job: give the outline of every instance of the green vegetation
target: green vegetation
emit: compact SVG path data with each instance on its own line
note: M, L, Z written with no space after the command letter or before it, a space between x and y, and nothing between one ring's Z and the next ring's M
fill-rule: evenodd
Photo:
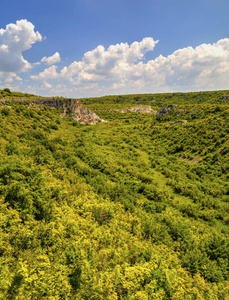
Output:
M26 98L26 99L33 98L37 98L39 97L32 94L23 93L19 92L13 92L8 88L3 89L5 90L0 90L0 100L1 98L4 99L9 99Z
M229 102L220 96L228 91L143 95L115 96L81 100L80 102L109 122L92 125L81 125L69 118L60 118L61 111L36 105L28 105L22 101L11 101L17 95L4 89L0 94L4 101L0 102L0 300L11 299L89 299L93 300L106 299L114 300L179 299L229 299L229 107ZM178 104L167 116L151 114L121 113L119 109L140 105L150 105L156 111L165 104ZM187 120L187 123L170 124L180 120ZM18 99L24 99L26 95L19 93ZM30 94L29 99L37 98Z

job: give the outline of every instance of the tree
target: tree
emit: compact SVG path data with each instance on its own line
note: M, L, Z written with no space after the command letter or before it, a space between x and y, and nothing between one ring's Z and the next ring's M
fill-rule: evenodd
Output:
M9 88L5 88L4 91L8 93L12 93L11 92Z

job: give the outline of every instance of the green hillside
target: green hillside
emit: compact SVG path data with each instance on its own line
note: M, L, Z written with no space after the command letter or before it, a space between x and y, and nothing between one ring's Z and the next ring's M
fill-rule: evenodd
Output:
M194 299L229 300L229 105L229 101L221 97L229 91L189 93L132 95L81 99L82 103L108 122L94 125L80 125L69 117L60 118L61 110L35 105L27 105L22 99L36 99L37 96L2 90L0 96L0 182L0 299L44 299L139 300L156 299L161 300ZM165 114L122 113L121 109L136 106L150 106L156 111L168 103L172 109Z

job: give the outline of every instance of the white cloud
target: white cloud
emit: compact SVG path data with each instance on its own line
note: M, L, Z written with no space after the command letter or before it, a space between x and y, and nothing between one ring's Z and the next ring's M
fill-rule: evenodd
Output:
M149 61L146 65L150 65L151 69L148 80L151 81L153 72L160 73L161 78L157 84L168 86L175 86L182 87L186 86L191 88L195 87L197 88L210 87L221 88L215 80L217 79L221 80L224 78L219 78L222 69L222 65L228 65L226 72L229 76L229 39L225 39L213 44L203 44L195 48L189 47L175 51L175 52L167 57L160 57L153 61Z
M48 65L40 73L36 74L34 69L30 79L37 81L34 86L36 91L46 91L49 93L75 97L88 96L97 96L105 94L134 93L163 92L161 91L180 91L212 89L226 89L229 85L229 39L227 38L218 41L212 44L201 44L195 48L191 47L180 49L165 57L160 55L153 60L146 61L145 56L146 52L153 51L158 42L151 37L147 37L139 42L136 41L129 45L126 43L111 45L106 49L101 45L92 50L85 53L80 61L75 61L61 69L56 64L61 61L60 54L57 52L49 57L43 57L40 62L31 65L42 67L41 63ZM34 25L26 20L21 20L13 24L7 25L5 30L0 28L0 79L7 84L13 84L14 81L22 84L22 80L16 73L24 71L31 67L30 63L23 58L22 52L30 48L34 42L43 40L40 33L34 31ZM30 81L30 89L33 89Z
M174 90L180 91L185 90L212 89L219 89L228 87L229 83L229 39L225 38L213 44L203 44L195 48L190 47L179 49L166 57L160 55L156 58L147 62L143 61L144 55L149 51L153 50L158 41L154 41L153 38L145 38L140 42L135 42L130 45L123 43L109 46L107 50L101 45L91 51L85 53L81 61L76 61L57 72L57 67L53 66L46 69L36 76L32 76L32 79L44 81L58 82L59 90L63 87L63 92L72 88L75 87L78 94L85 95L86 91L92 90L96 93L106 94L119 93L141 93Z
M152 51L158 41L154 41L153 38L145 38L140 42L133 42L130 46L126 43L111 45L106 51L103 46L99 46L95 49L84 54L82 61L78 62L74 62L68 66L64 67L58 75L58 77L68 81L77 85L86 82L98 81L105 80L109 80L113 78L120 78L120 76L124 77L126 72L128 72L131 70L131 66L139 60L144 58L144 54L148 51ZM32 79L50 79L50 68L46 69L37 76L33 76ZM53 78L57 78L57 73L53 71Z
M36 76L31 76L31 78L37 80L41 80L54 79L58 77L59 75L56 70L57 68L58 67L54 65L46 69L38 75Z
M56 63L59 63L61 60L60 55L57 51L55 54L49 57L46 57L46 56L41 59L41 62L47 65L52 65Z
M52 88L52 85L46 82L44 82L43 87L48 89Z
M34 25L26 20L20 20L13 24L8 24L5 29L0 29L0 72L17 72L24 71L31 67L30 63L23 58L22 52L31 48L32 44L42 40L42 37L40 33L34 31Z
M17 81L22 81L22 77L21 79L19 76L18 77L16 73L12 72L4 73L6 72L0 72L0 78L3 79L5 83L12 83L16 80Z

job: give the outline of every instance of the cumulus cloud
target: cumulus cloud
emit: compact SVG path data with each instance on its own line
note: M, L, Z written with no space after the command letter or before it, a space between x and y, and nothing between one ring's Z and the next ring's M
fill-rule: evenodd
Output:
M46 57L46 56L41 59L41 62L47 65L52 65L56 63L59 63L61 60L60 55L57 51L55 54L49 57Z
M130 46L126 43L111 45L107 50L102 46L100 45L95 49L84 54L82 61L74 62L68 66L64 67L59 74L59 78L64 78L69 81L76 84L83 82L101 80L109 80L113 78L119 78L122 72L122 76L126 75L123 72L129 72L133 64L140 60L144 58L145 53L153 50L158 41L154 41L153 38L145 38L140 42L133 42ZM49 79L45 76L49 75L49 69L46 69L33 79ZM56 73L54 73L54 78L56 78Z
M42 40L42 37L40 33L34 31L34 25L26 20L20 20L13 24L8 24L5 29L0 29L0 72L17 72L24 71L31 67L30 63L23 58L22 52L31 48L32 44Z
M0 72L0 79L3 79L5 83L11 83L15 81L15 80L18 81L22 81L22 77L21 79L18 75L17 77L17 74L13 72L3 73L5 72Z
M52 88L52 85L46 82L44 82L43 87L48 89Z
M172 86L202 87L211 85L217 87L216 81L217 77L216 75L221 73L223 65L228 67L224 70L229 76L229 39L224 39L212 44L203 44L195 48L189 47L178 50L166 57L161 56L154 60L147 63L149 67L149 73L147 77L148 82L152 80L152 76L154 72L159 73L160 71L160 79L158 83L161 85Z
M153 50L158 41L154 41L153 38L145 38L140 42L133 42L130 46L126 43L117 44L115 45L111 45L106 51L103 46L99 46L95 49L86 53L85 54L82 61L84 66L87 73L102 75L110 75L112 72L117 73L117 68L121 67L123 69L127 68L131 65L139 60L143 59L146 52Z
M31 78L37 80L43 80L41 81L45 80L50 79L55 79L60 76L59 75L56 70L57 70L57 66L54 65L46 69L38 75L37 76L35 75L31 76Z
M101 45L91 51L85 53L81 61L76 61L58 71L56 66L51 66L32 78L37 80L58 82L59 90L61 85L65 91L67 86L70 88L74 87L77 92L93 89L99 93L115 93L119 92L126 93L140 93L173 90L193 90L211 88L218 89L225 88L229 83L229 39L225 38L213 44L203 44L195 48L189 47L177 50L166 57L160 55L153 60L144 61L144 55L149 51L153 51L158 42L152 38L148 37L139 42L135 42L130 45L123 43L109 46L107 50Z
M26 20L20 20L13 24L8 24L5 29L0 29L0 79L2 83L9 84L17 86L23 84L22 78L18 76L19 72L26 71L33 66L38 66L42 68L42 63L47 66L38 74L35 73L35 67L29 80L33 79L37 91L42 90L60 94L75 96L88 96L87 92L92 96L106 94L129 93L142 93L151 92L174 91L213 89L226 89L229 85L229 38L222 39L212 44L201 44L195 48L191 47L179 49L167 56L160 55L153 60L145 61L145 54L150 51L153 51L158 42L151 37L146 37L141 42L136 41L131 44L125 43L111 45L106 49L101 45L92 50L85 53L80 61L75 61L61 69L55 65L61 61L60 53L56 52L51 56L42 58L40 62L30 64L23 56L23 52L31 48L34 43L42 41L42 37L40 33L34 31L34 25ZM28 85L32 84L27 79ZM22 77L26 80L26 76Z

